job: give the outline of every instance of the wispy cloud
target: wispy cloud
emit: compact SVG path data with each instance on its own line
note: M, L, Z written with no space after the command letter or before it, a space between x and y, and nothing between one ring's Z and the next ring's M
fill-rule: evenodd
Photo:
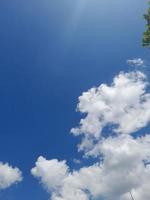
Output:
M133 59L128 59L127 62L129 65L134 66L143 66L144 64L144 60L140 58L135 58Z
M81 160L77 159L74 158L73 161L75 164L80 164L81 162Z

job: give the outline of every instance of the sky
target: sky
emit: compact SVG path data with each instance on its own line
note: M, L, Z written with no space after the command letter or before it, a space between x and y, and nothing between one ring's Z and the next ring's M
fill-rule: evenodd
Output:
M149 50L141 46L142 35L145 29L145 22L142 17L146 10L148 1L134 0L119 1L101 0L28 0L24 1L16 0L6 0L0 2L0 22L1 26L0 37L0 122L0 199L7 200L74 200L74 198L81 200L128 200L128 191L132 190L137 200L150 199L147 189L149 183L146 177L150 176L148 169L149 155L149 125L150 119L149 88L147 84L149 76ZM120 186L113 187L107 179L118 180L123 171L134 170L136 174L131 174L124 184L120 182ZM123 156L127 149L133 155L120 160L122 154L117 154L123 144L127 144L122 151ZM113 171L112 158L121 164L116 166L123 166L117 174ZM138 180L134 180L137 174L140 176L144 174L145 179L140 180L141 186L137 185ZM139 167L136 171L134 164L128 165L131 157ZM91 185L87 185L86 176L91 180ZM111 94L116 94L113 101ZM107 191L106 184L111 189ZM107 171L110 176L106 178ZM144 166L141 161L145 160ZM69 184L70 190L66 189ZM96 177L100 178L95 182Z

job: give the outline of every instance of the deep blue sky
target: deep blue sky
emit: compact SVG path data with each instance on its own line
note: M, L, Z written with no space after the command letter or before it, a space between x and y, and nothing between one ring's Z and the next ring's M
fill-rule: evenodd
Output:
M121 70L129 71L130 67L126 65L126 60L132 58L140 57L147 60L149 59L149 50L141 47L141 39L145 24L142 16L147 6L147 1L135 0L127 0L123 1L117 0L87 0L84 6L82 0L27 0L23 1L19 0L5 0L0 2L0 22L1 26L0 33L0 120L0 160L4 162L8 162L14 166L18 166L23 172L24 178L23 182L4 191L0 191L0 199L7 200L47 200L48 196L39 185L37 181L30 175L30 171L39 155L43 155L48 159L56 158L68 160L71 167L77 167L73 165L72 159L81 156L77 154L76 145L78 140L69 134L70 129L78 124L80 114L75 112L78 97L84 91L103 82L111 82L113 76Z

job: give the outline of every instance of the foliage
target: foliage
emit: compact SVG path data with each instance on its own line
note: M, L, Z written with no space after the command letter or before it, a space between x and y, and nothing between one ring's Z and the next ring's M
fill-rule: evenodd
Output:
M147 23L146 26L146 30L143 34L143 38L142 45L145 47L150 47L150 4L149 2L149 7L146 14L144 14L144 19L145 19Z

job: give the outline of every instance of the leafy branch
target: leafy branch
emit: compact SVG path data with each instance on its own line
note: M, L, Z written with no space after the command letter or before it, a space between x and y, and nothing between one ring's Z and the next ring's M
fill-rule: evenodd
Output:
M145 47L150 47L150 4L149 2L149 7L146 14L144 14L144 18L146 21L147 22L146 26L146 30L143 34L143 36L142 45Z

